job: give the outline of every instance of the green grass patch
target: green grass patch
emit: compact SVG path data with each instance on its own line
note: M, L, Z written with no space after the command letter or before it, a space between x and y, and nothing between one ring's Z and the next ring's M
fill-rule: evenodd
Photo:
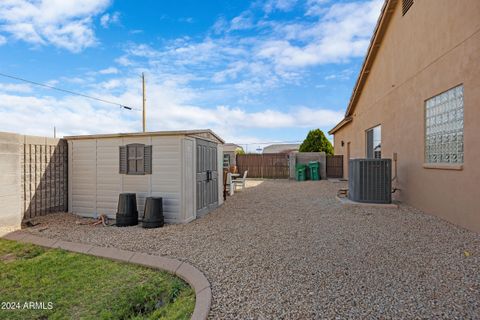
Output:
M195 303L195 295L193 290L187 283L171 274L139 266L56 249L47 249L37 246L0 239L0 319L190 319Z

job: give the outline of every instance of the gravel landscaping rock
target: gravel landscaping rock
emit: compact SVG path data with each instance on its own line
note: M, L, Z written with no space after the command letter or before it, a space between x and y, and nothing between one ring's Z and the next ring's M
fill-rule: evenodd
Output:
M385 208L343 207L335 198L336 191L344 184L325 181L277 181L249 182L249 188L230 197L224 205L206 216L186 225L169 225L160 229L125 228L79 225L75 223L80 218L70 214L53 214L38 219L41 225L26 230L43 236L178 258L194 265L204 272L211 283L213 298L210 319L250 319L401 318L470 319L480 318L480 234L466 230L402 204L399 209Z

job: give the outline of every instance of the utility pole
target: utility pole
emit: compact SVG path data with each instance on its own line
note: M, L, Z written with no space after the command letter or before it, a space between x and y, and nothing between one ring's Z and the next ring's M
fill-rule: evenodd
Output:
M54 138L56 138L56 126L54 126L53 130L54 128Z
M143 117L142 115L143 123L143 132L146 132L146 98L145 77L143 71L142 74L142 84L143 102Z

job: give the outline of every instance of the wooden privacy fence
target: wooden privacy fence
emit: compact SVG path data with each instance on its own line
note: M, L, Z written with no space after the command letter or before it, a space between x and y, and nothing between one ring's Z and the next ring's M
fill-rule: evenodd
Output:
M237 155L236 161L238 169L242 175L245 170L248 170L248 177L253 178L261 178L284 179L289 178L289 167L288 154L247 154L243 155Z
M68 165L67 167L68 149L67 144L65 140L54 139L26 136L23 145L23 151L20 157L21 161L21 178L22 184L21 188L23 204L22 209L24 214L23 219L28 219L54 212L67 211L68 207L67 197L68 193Z
M327 177L330 178L343 178L343 155L328 155L326 159L326 165Z

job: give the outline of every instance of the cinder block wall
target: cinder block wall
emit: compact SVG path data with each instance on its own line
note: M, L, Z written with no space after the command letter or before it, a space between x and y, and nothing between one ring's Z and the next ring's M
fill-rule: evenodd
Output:
M326 168L326 152L291 152L290 155L290 159L289 163L290 169L290 178L295 180L295 164L307 164L311 161L318 161L320 164L320 179L327 179Z
M22 172L21 176L22 180L21 191L23 219L29 219L55 212L67 211L68 207L68 203L67 199L68 195L68 147L66 141L62 139L58 139L32 136L23 136L23 146L21 152L21 168Z
M0 133L0 236L6 233L19 229L22 221L21 206L21 163L20 159L23 146L23 139L20 135L9 133Z
M23 220L53 212L66 211L68 194L67 185L67 146L65 140L0 132L0 235L19 229Z

